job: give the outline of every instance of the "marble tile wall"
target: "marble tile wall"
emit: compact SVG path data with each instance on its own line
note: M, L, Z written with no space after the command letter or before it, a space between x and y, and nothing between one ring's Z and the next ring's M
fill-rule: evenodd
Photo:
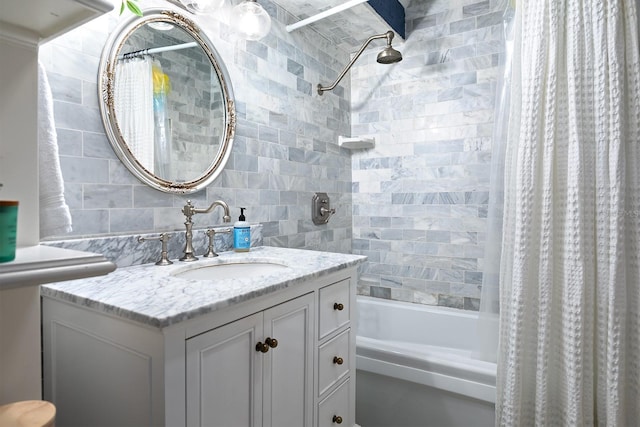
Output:
M370 257L362 269L359 293L384 298L475 310L479 307L488 198L495 88L500 54L503 50L501 7L488 0L436 0L432 1L413 1L407 9L407 41L395 40L394 45L403 52L404 60L394 65L380 65L375 62L376 48L359 61L351 72L352 136L376 136L376 148L356 151L352 157L353 195L353 252Z
M237 41L222 19L198 21L216 45L229 70L236 97L239 122L232 158L219 179L203 192L187 197L167 195L140 184L116 159L106 139L98 111L96 75L102 45L118 20L117 14L93 22L41 47L41 56L53 88L63 174L74 223L73 235L54 237L59 246L74 238L91 248L93 236L107 241L119 235L131 246L128 236L183 229L180 208L189 197L200 207L220 197L233 207L246 206L249 221L262 223L260 240L267 245L366 254L370 259L362 266L359 293L384 298L477 310L479 305L489 184L495 81L503 45L501 38L501 9L491 0L413 0L407 10L407 41L393 40L405 59L396 65L375 64L376 48L368 49L337 89L318 98L313 89L318 82L330 83L348 60L348 55L311 30L285 33L286 13L275 4L264 1L275 21L269 36L258 42ZM316 190L329 193L337 213L326 226L315 226L310 219L311 197ZM337 146L337 135L375 136L375 149L349 151ZM206 227L221 222L219 210L209 215L195 216L196 227ZM203 230L197 230L195 239L203 240Z
M204 191L186 197L166 194L145 186L126 170L115 156L105 135L98 107L97 74L100 56L107 37L121 19L116 10L40 47L40 60L45 66L53 92L55 116L66 199L71 209L73 229L72 235L52 237L57 240L153 233L184 229L181 208L189 198L199 207L207 206L212 200L222 199L231 206L233 220L237 219L240 206L246 207L247 221L262 224L262 238L265 245L345 252L351 252L351 153L337 146L337 135L349 133L350 125L348 79L341 86L340 96L319 98L312 89L319 81L333 80L349 56L309 28L288 34L283 27L289 21L286 13L274 3L261 1L273 18L272 30L266 38L256 42L239 40L225 23L225 11L213 16L191 16L204 30L215 45L229 72L236 98L238 122L232 156L222 175ZM329 193L337 213L327 225L317 226L312 223L310 209L312 196L316 191ZM221 223L220 208L210 214L194 216L196 235L204 233L204 228ZM141 7L170 7L169 2L140 0Z

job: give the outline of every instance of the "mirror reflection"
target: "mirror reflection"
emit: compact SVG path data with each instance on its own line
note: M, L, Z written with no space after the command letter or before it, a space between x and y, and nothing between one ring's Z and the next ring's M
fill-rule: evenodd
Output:
M132 28L127 27L115 41L105 65L108 84L106 104L101 106L106 129L115 151L126 166L144 182L165 191L186 193L201 189L218 175L229 155L233 133L233 103L226 73L213 48L191 22L180 20L178 13L145 16Z

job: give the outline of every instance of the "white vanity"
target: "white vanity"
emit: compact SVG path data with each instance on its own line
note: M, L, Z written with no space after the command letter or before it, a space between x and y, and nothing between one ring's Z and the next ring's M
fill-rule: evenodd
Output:
M261 426L282 427L354 425L355 421L355 294L357 265L366 259L361 256L259 246L248 253L222 253L220 257L162 267L151 264L118 269L108 276L60 283L43 286L44 398L54 402L58 410L56 425L179 426ZM247 270L236 277L209 265L247 263ZM207 267L213 280L184 279L185 270ZM284 265L281 269L252 272L252 264Z

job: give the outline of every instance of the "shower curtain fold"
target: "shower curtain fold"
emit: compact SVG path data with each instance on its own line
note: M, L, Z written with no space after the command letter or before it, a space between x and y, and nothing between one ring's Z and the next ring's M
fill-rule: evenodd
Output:
M512 70L514 35L514 9L509 5L500 5L500 9L504 10L503 17L503 39L505 47L504 52L500 58L500 71L497 81L496 100L491 151L490 193L487 217L487 226L484 255L483 278L477 332L479 338L475 351L477 358L495 363L497 358L499 319L499 298L500 264L502 245L502 239L504 196L504 173L505 155L509 123L509 113L511 98Z
M496 424L507 426L550 425L579 426L592 425L621 426L636 425L640 417L640 67L636 2L619 0L584 1L574 0L546 0L537 2L518 2L516 9L516 36L509 132L505 162L505 197L500 287L500 341L498 357Z
M154 119L153 96L152 61L147 57L124 60L119 60L116 66L116 75L114 91L114 106L117 122L124 140L136 160L149 172L154 173Z

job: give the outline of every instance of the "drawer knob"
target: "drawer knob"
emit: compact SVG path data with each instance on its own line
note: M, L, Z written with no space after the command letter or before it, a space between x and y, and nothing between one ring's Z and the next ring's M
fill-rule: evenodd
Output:
M343 358L335 356L333 359L333 363L338 365L342 365L344 363Z
M341 416L334 415L332 421L334 422L332 423L340 424L344 421L343 420Z
M267 339L266 337L265 344L267 345L271 348L275 348L278 346L278 342L277 339L268 337Z
M341 303L334 303L334 307L333 305L334 310L342 311L344 309L344 305Z

